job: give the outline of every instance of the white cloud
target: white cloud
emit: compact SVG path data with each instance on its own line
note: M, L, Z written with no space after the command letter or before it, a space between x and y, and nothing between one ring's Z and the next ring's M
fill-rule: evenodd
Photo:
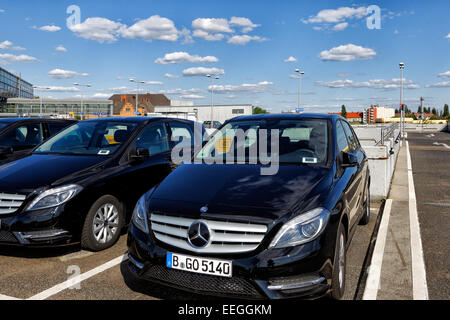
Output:
M166 78L172 79L179 78L179 76L177 75L172 74L168 73L167 73L163 76Z
M348 27L348 23L347 22L344 22L340 23L336 25L331 29L334 31L341 31L347 28Z
M55 50L61 52L67 52L67 50L64 46L60 45L56 47Z
M346 61L361 60L365 60L372 59L377 53L372 49L359 46L352 44L348 44L332 48L333 49L322 51L319 55L319 59L327 61Z
M212 63L217 62L220 60L214 56L208 56L202 57L198 55L190 55L189 53L185 52L172 52L174 53L169 53L165 54L163 58L157 58L154 63L161 64L165 64L188 63Z
M173 89L159 90L158 93L172 95L182 95L195 94L202 93L203 91L202 89L194 88L189 89L185 89L177 88L178 89Z
M164 83L160 81L144 81L144 85L164 85Z
M49 70L48 75L49 77L55 79L68 79L73 78L77 76L81 76L85 77L90 75L86 73L79 73L75 71L66 70L60 69L55 69L50 71Z
M194 29L198 29L204 31L208 33L232 33L233 31L230 27L227 19L221 18L197 18L192 22L192 26Z
M81 91L78 88L74 87L70 87L54 86L50 86L46 88L45 91L58 92L76 92Z
M168 18L162 17L158 15L154 15L144 20L140 20L133 25L129 27L125 27L120 30L121 35L125 38L137 39L138 38L149 41L154 40L168 41L173 42L178 40L179 33L175 26L174 22Z
M227 42L230 44L239 45L244 45L251 41L255 41L260 42L267 41L268 39L257 36L241 35L236 35L229 38Z
M189 94L185 95L182 95L181 98L186 99L201 99L205 98L204 96L193 94Z
M446 37L446 39L450 39L450 32Z
M450 77L450 71L449 71L442 73L437 76L443 78Z
M47 25L39 27L39 30L50 32L56 32L61 30L62 29L58 26L54 25Z
M271 90L270 86L274 84L273 83L268 81L265 81L254 84L231 85L218 85L208 86L210 91L213 87L215 93L224 94L248 93L260 93L267 92Z
M110 95L112 94L105 93L95 93L92 97L92 98L103 99L107 99L112 96Z
M314 16L310 16L307 20L301 20L305 23L338 23L343 21L347 19L358 19L362 18L367 15L367 8L365 7L351 8L353 7L341 7L337 9L329 9L321 10L318 14Z
M213 68L197 67L193 67L183 70L183 73L182 71L183 76L204 76L209 74L216 75L220 75L225 73L223 69Z
M70 28L72 32L79 36L85 39L98 41L98 42L102 43L106 42L110 43L116 41L119 36L119 30L125 26L120 23L115 22L105 18L97 17L87 18L84 22L75 25Z
M17 46L13 46L13 43L10 41L6 40L2 42L0 42L0 49L7 50L15 50L17 51L26 50L25 48Z
M356 82L352 80L344 79L346 80L337 80L328 82L324 81L316 81L316 85L331 88L362 88L385 89L395 89L400 88L401 83L401 79L383 80L385 79L377 79L360 82ZM406 89L417 89L421 87L411 80L407 80L405 79L402 86Z
M4 9L0 9L0 13L4 13L6 11Z
M36 58L28 55L22 55L4 54L0 54L0 65L10 65L8 64L19 62L19 63L24 62L28 62L26 63L32 62L36 62L37 60Z
M229 24L233 26L242 27L242 30L241 30L243 33L247 33L251 31L255 28L261 26L257 24L254 24L250 19L243 17L232 17L229 22Z
M450 87L450 82L448 81L444 81L446 82L441 82L434 84L425 86L428 88L446 88Z
M346 77L350 76L350 74L343 72L337 73L337 76L340 77Z
M283 61L286 63L296 62L298 61L295 57L291 56Z

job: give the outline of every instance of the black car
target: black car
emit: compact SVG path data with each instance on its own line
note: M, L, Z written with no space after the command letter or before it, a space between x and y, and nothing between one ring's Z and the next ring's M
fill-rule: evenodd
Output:
M25 156L35 147L68 126L73 124L77 121L71 120L36 118L0 118L0 165L9 162L16 160Z
M352 128L344 118L334 115L307 114L291 115L259 115L234 118L223 125L194 157L192 162L181 165L139 200L134 211L128 234L129 268L138 279L147 280L191 292L231 297L256 298L316 297L329 294L338 299L342 297L345 289L346 251L358 223L368 223L370 215L370 178L367 158ZM263 169L270 169L264 151L274 159L270 165L275 169L264 174ZM246 134L244 139L238 137L239 128ZM244 152L239 154L240 145ZM264 131L268 140L264 141ZM224 159L232 160L220 163Z
M193 145L195 139L201 139L203 127L187 120L159 118L133 117L131 118L106 118L82 121L66 129L34 149L32 154L19 160L0 166L0 243L27 245L55 245L81 241L82 247L92 250L101 250L113 245L120 235L120 231L129 221L134 206L139 197L169 174L177 164L172 161L171 151L181 137L183 144Z

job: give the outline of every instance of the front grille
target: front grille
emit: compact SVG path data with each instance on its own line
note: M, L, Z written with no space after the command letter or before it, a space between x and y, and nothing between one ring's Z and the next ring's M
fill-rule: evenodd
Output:
M262 296L250 282L242 278L234 277L227 278L195 273L179 270L169 269L161 265L152 265L145 273L144 277L150 280L157 280L181 289L203 293L208 293L218 295L231 295L250 298L261 298Z
M5 214L10 214L16 212L18 209L22 204L26 197L26 196L18 194L12 194L0 193L0 215Z
M197 220L186 218L155 214L151 214L151 228L156 238L165 243L186 250L199 253L237 253L248 252L256 249L263 239L267 231L267 226L263 225L246 223L240 223L224 221L218 221L203 219ZM210 231L210 239L208 245L202 248L194 248L188 242L188 230L192 223L198 221L204 222L208 227Z
M17 243L17 239L15 237L11 232L5 231L0 231L0 242L9 243Z

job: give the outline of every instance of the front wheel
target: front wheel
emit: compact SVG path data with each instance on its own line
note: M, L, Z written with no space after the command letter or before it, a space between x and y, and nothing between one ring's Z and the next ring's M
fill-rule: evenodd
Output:
M343 296L345 291L346 275L346 239L344 226L340 223L338 230L338 237L335 250L335 255L333 271L331 289L331 297L336 300L340 300Z
M369 223L370 219L371 212L370 211L370 189L369 184L367 184L366 191L366 197L364 205L364 212L362 217L360 220L359 224L362 225L366 225Z
M83 227L81 239L81 244L82 248L94 251L100 251L109 248L118 240L121 231L124 225L124 217L123 206L115 197L108 195L101 197L92 205L85 220Z

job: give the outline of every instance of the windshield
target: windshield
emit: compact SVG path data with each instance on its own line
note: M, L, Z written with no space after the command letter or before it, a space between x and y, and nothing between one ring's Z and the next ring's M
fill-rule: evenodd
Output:
M328 139L328 121L319 119L305 119L297 120L275 119L265 119L267 120L233 121L228 123L212 137L196 156L196 160L203 160L209 163L219 159L227 163L260 163L268 157L281 164L305 164L312 165L323 164L327 163Z
M36 153L48 153L84 155L94 155L107 156L112 154L128 139L139 124L138 123L117 121L105 121L86 121L75 124L64 130L43 144L34 151Z

